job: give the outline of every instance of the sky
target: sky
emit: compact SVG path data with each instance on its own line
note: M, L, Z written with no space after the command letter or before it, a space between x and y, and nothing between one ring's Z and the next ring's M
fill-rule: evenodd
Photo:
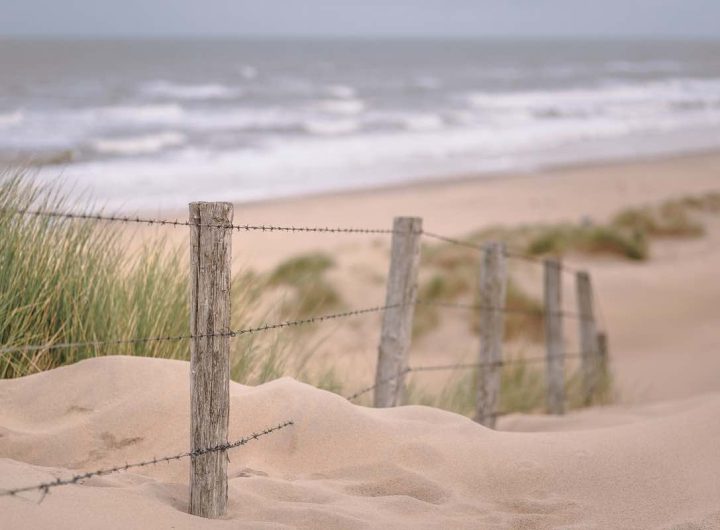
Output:
M0 36L120 37L224 36L247 37L252 36L357 37L391 36L396 37L601 37L720 38L720 0L251 0L0 0Z

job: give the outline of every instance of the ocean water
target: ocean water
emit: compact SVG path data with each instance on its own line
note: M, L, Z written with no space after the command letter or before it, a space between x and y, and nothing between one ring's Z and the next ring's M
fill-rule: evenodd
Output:
M332 190L386 185L419 179L440 179L463 173L494 173L571 163L651 156L720 147L720 42L484 41L7 41L0 42L0 161L33 157L43 179L61 179L65 185L90 192L99 202L124 209L171 208L196 200L252 200Z

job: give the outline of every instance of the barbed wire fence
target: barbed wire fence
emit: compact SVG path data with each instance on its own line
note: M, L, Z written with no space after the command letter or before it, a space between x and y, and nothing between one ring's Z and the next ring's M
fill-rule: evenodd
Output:
M502 367L517 364L544 364L546 368L547 411L561 415L565 409L565 359L579 359L585 403L591 403L603 373L607 368L607 336L595 323L595 301L589 274L554 259L545 259L529 255L496 242L477 243L424 230L420 218L396 218L392 228L341 227L232 224L232 205L225 203L192 203L190 220L170 220L91 213L79 213L26 209L22 210L0 209L3 214L15 215L19 218L42 217L63 222L85 222L128 223L186 228L191 230L191 324L189 333L183 335L103 339L83 342L52 342L41 344L8 345L0 347L0 355L17 353L157 342L189 341L193 368L191 372L191 451L88 472L39 484L0 491L0 495L16 496L24 492L39 490L44 498L51 488L79 483L89 478L186 458L191 459L190 513L207 517L220 517L225 513L227 492L226 452L295 424L292 419L232 442L227 442L227 419L229 415L229 371L221 368L228 365L229 340L244 335L302 326L378 313L383 315L375 382L345 397L352 402L372 392L375 407L395 406L402 403L406 376L412 373L473 370L477 385L476 421L493 428L497 417L513 412L498 410ZM392 236L390 262L385 303L381 305L270 323L232 330L229 324L229 290L220 287L230 285L231 237L233 231L383 235ZM469 311L480 314L480 344L478 361L437 365L412 365L409 360L414 310L420 306ZM417 290L422 238L470 249L478 253L479 272L478 303L418 299ZM544 273L544 301L542 309L514 308L506 305L507 260L518 260L542 266ZM543 318L546 355L503 359L504 316L514 314ZM567 310L561 306L562 273L575 278L577 311ZM565 352L562 323L565 318L578 321L579 352ZM226 428L210 432L209 426L225 421ZM202 405L208 401L219 405L212 410Z

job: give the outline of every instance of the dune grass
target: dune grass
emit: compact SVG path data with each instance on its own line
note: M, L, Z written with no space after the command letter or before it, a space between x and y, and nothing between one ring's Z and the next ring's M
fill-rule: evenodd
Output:
M620 212L612 219L611 224L616 227L625 228L657 238L673 238L696 237L702 236L705 231L704 226L697 220L692 218L687 208L680 202L666 202L658 208L644 207L626 209Z
M267 280L267 285L272 287L283 286L288 287L292 290L292 294L283 304L282 313L293 318L299 318L338 308L342 305L341 295L326 278L325 273L336 265L331 256L320 252L313 252L289 258L277 266L270 274Z
M133 355L174 359L189 359L189 344L187 340L73 347L57 349L49 347L56 344L163 336L189 335L188 290L188 256L161 238L152 239L135 253L128 253L116 225L102 222L69 220L49 217L21 215L16 212L31 208L61 212L69 207L67 198L55 188L38 186L21 171L0 176L0 349L42 344L46 347L0 353L0 378L19 377L97 356L110 355ZM250 384L261 383L288 373L297 375L305 369L310 355L300 354L288 335L268 333L264 335L245 335L232 340L231 373L234 380ZM256 324L251 317L261 283L256 275L248 272L234 277L232 292L232 327L239 328Z
M546 407L545 368L543 364L529 363L521 354L508 357L515 361L504 366L501 373L501 387L498 411L504 414L511 413L537 413L544 412ZM430 389L422 384L415 378L408 383L407 402L413 404L437 407L470 417L474 416L476 406L478 370L459 370L454 373L439 391ZM585 401L579 371L574 367L567 370L565 389L566 395L566 405L568 410L579 409L589 406L610 404L615 400L612 375L607 367L602 371L597 389L590 404Z
M628 230L612 225L591 226L568 224L553 225L537 227L525 247L525 252L532 256L543 256L548 255L561 256L570 252L575 252L587 254L596 254L617 255L631 260L642 261L648 259L648 239L645 231L633 229Z
M98 340L187 334L188 323L187 292L187 271L181 264L179 255L162 244L149 246L133 256L125 254L119 244L118 233L107 226L98 223L19 215L13 211L32 207L50 210L63 210L68 206L65 198L54 189L40 188L20 176L7 176L0 183L0 327L0 343L6 347L94 341ZM176 342L149 342L144 344L121 344L99 348L81 347L3 353L0 359L0 377L15 377L51 368L102 353L185 358L187 345Z
M534 227L529 232L525 229L525 236L530 235L530 239L524 242L524 247L530 255L561 255L571 252L614 255L640 262L649 258L649 244L652 239L669 238L695 238L705 234L705 227L701 219L702 214L720 214L720 192L709 192L704 194L687 196L668 200L654 206L631 207L620 211L612 217L608 223L595 225L588 223L573 224L569 223Z

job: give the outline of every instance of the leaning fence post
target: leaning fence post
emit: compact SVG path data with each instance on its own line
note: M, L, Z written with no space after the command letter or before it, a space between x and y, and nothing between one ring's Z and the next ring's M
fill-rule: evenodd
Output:
M581 356L581 369L583 385L583 400L585 405L590 405L596 392L599 378L600 363L597 334L593 308L593 295L590 275L586 272L581 271L576 274L576 292L579 318L579 332Z
M563 414L565 397L564 382L564 350L562 329L561 296L561 263L556 260L549 259L544 261L544 320L545 326L546 360L547 408L550 414Z
M383 315L382 327L375 381L374 403L375 407L390 407L399 405L404 387L404 372L407 367L412 331L412 325L417 293L417 280L420 257L420 247L422 231L422 219L413 217L399 217L394 219L390 267L387 284L386 303L387 308Z
M229 335L217 336L230 331L231 233L226 227L232 223L233 211L232 203L190 203L191 277L190 331L193 337L191 344L191 451L227 444L229 413ZM190 476L190 513L201 517L218 518L225 515L227 502L227 456L224 450L191 457Z
M502 243L492 242L484 247L480 272L479 293L480 317L480 348L475 421L494 429L500 392L502 365L502 348L504 332L504 311L506 291L506 268L504 247Z

